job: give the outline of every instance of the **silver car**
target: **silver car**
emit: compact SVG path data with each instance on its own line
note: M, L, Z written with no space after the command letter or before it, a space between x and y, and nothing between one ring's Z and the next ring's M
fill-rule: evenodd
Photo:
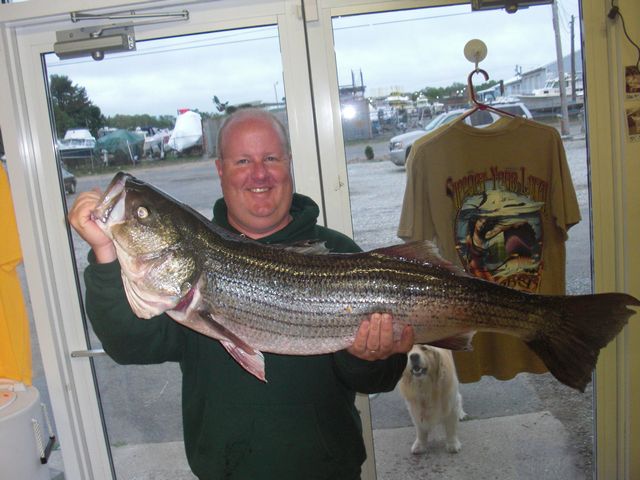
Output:
M455 109L441 114L433 118L424 128L395 136L391 138L389 143L390 159L393 163L399 166L404 166L413 144L417 139L434 130L453 121L469 109ZM493 112L489 110L478 110L471 115L464 119L466 123L475 127L481 127L488 126L499 118L499 114ZM497 104L496 107L512 114L526 118L531 119L532 115L525 105L521 103L513 103L511 104Z

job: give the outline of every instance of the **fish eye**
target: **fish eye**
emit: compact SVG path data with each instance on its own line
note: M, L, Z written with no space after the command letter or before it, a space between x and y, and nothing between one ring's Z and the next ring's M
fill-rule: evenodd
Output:
M136 214L138 218L143 219L147 218L149 215L149 211L146 207L142 206L139 206L136 211Z

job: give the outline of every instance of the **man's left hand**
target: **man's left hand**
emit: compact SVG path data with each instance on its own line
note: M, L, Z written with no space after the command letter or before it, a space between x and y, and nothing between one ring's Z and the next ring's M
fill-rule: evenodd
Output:
M361 323L353 343L347 350L351 354L359 358L366 360L378 360L385 359L396 353L406 353L412 348L414 341L414 332L412 327L408 325L404 327L400 339L395 341L393 335L393 319L391 315L386 313L382 314L377 313L372 315Z

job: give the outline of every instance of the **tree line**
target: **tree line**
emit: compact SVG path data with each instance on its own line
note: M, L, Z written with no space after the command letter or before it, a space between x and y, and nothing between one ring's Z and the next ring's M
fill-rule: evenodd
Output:
M89 130L94 137L98 137L98 130L105 127L133 130L137 127L153 126L159 128L173 128L176 117L169 115L152 116L147 114L129 115L117 114L113 116L104 116L98 106L89 99L85 88L74 83L65 75L50 75L50 93L56 131L58 138L63 138L66 131L70 129L85 128Z
M426 87L412 94L414 100L420 95L427 98L432 101L436 101L439 99L458 96L458 92L462 91L466 92L467 86L465 83L455 82L449 86L443 87ZM489 81L475 86L475 91L481 91L493 87L499 83L498 81L494 80Z
M73 83L66 75L50 75L50 91L56 130L58 138L63 138L67 130L77 128L86 128L97 138L98 130L105 127L133 130L137 127L173 128L175 121L175 117L171 115L154 116L146 114L129 115L117 114L113 116L104 116L98 106L89 99L85 88ZM446 87L426 87L418 91L407 94L414 100L421 95L432 101L458 95L458 92L466 88L466 84L455 82L451 85ZM228 102L222 102L214 96L213 101L219 113L230 113L235 107L228 106ZM479 90L489 88L497 84L495 79L475 87ZM205 118L217 115L205 112L198 112Z

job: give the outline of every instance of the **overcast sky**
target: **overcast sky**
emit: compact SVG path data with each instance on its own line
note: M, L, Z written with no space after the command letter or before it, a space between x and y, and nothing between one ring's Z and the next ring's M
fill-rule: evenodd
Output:
M464 46L470 39L479 38L487 44L488 56L480 65L495 80L512 78L517 64L525 71L555 60L555 46L551 5L532 7L510 15L501 10L472 12L469 4L407 11L336 18L334 22L335 49L340 85L350 84L352 70L359 84L361 70L368 96L386 94L395 89L413 91L429 86L438 87L466 81L467 75L475 66L463 57ZM179 108L196 108L202 111L215 111L212 95L233 104L258 100L271 102L284 96L277 27L272 26L141 42L134 53L106 55L104 61L96 62L89 58L60 61L52 54L47 56L48 73L68 76L76 84L85 87L92 102L100 107L104 115L129 114L175 115ZM575 49L580 49L578 0L559 0L560 28L564 55L570 54L570 19L573 14L576 19Z

